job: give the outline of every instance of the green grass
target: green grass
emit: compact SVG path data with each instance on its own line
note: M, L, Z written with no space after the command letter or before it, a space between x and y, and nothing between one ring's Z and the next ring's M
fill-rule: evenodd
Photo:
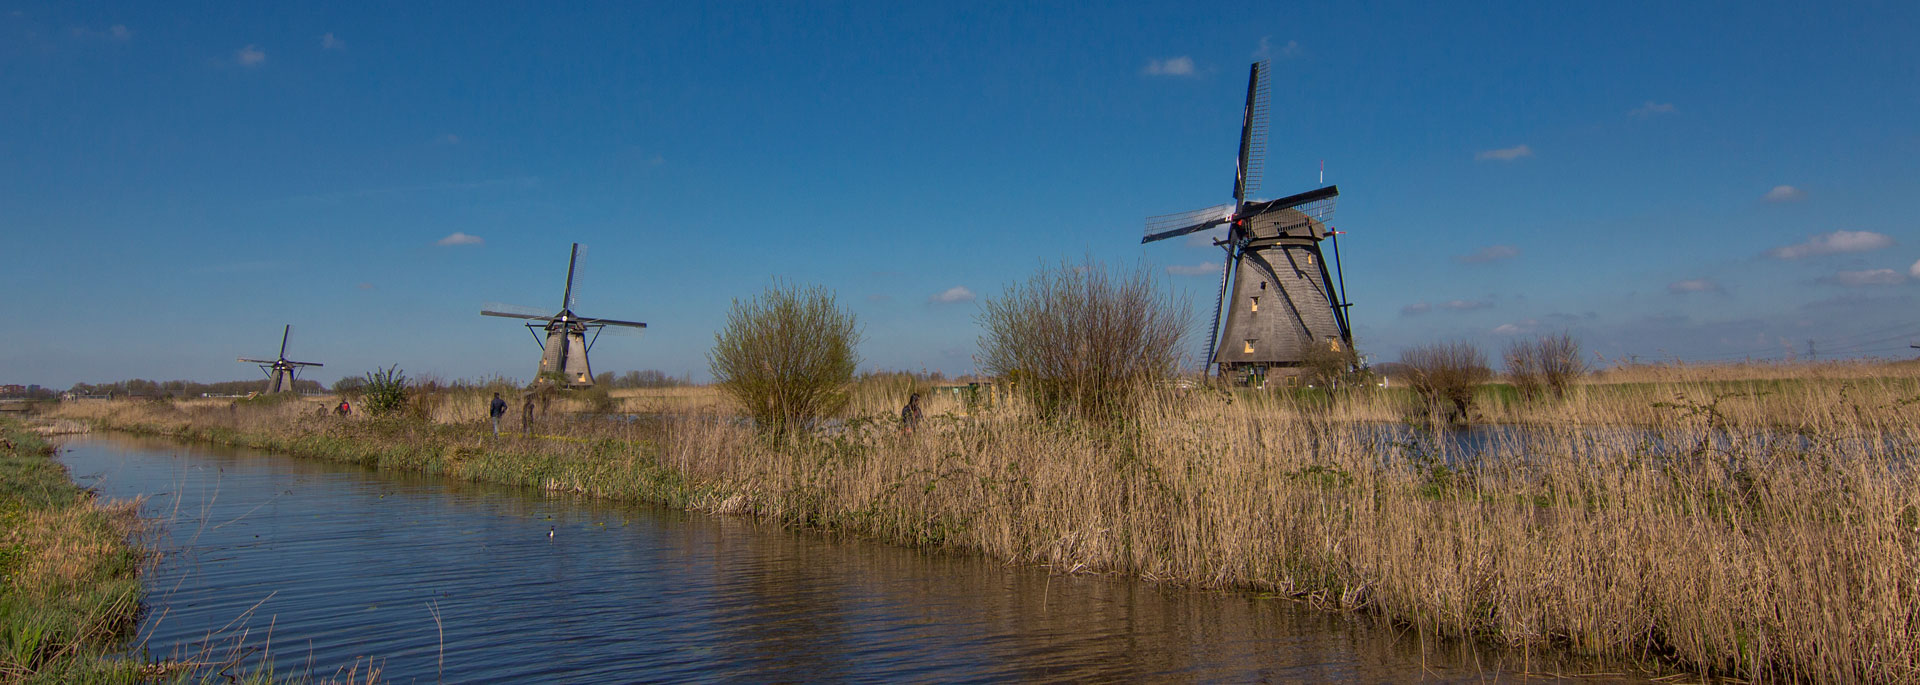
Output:
M130 515L94 505L93 497L71 482L64 467L52 459L53 448L14 419L0 419L0 434L7 441L0 448L0 680L27 682L139 682L142 663L117 655L137 620L141 590L137 575L141 553L129 542Z

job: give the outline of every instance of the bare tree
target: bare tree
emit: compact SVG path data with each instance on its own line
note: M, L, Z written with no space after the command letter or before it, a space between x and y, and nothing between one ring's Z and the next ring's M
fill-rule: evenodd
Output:
M1402 353L1401 363L1408 367L1409 385L1425 402L1430 413L1436 414L1445 409L1449 420L1462 423L1470 419L1476 387L1492 375L1485 354L1472 344L1462 341L1418 345Z
M1555 335L1545 336L1533 341L1518 341L1509 346L1505 354L1505 360L1508 376L1521 395L1531 399L1550 391L1557 398L1564 397L1570 386L1586 373L1587 368L1578 343L1567 332Z
M1001 296L984 301L979 319L985 331L980 340L982 370L1007 380L1046 418L1071 415L1098 422L1118 422L1131 412L1151 384L1176 372L1180 348L1191 320L1190 311L1158 291L1150 272L1143 265L1129 272L1111 270L1090 260L1078 265L1067 263L1037 271L1025 284L1010 286Z

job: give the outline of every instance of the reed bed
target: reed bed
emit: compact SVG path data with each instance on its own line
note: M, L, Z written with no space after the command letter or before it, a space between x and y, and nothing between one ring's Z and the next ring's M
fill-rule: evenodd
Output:
M617 498L652 500L716 512L743 513L901 543L972 551L1067 571L1124 573L1161 581L1286 593L1323 606L1375 614L1435 633L1633 660L1746 679L1920 682L1920 421L1920 386L1912 375L1777 378L1762 386L1727 378L1578 386L1565 400L1493 405L1487 411L1511 422L1462 441L1421 425L1412 399L1389 389L1328 396L1163 390L1121 429L1042 421L1014 402L968 413L957 404L931 409L920 430L905 434L884 391L859 406L882 408L801 440L772 442L726 411L670 411L639 421L582 420L555 426L551 438L486 439L477 420L444 424L313 417L297 406L249 411L141 405L76 409L69 415L117 426Z

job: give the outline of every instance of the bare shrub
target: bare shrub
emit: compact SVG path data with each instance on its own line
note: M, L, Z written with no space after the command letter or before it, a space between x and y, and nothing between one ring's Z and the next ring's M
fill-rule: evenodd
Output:
M1305 382L1313 386L1330 390L1338 390L1354 383L1358 361L1357 353L1350 347L1337 348L1331 344L1309 345L1303 355L1301 365Z
M1402 352L1401 363L1407 367L1410 387L1423 399L1430 414L1438 415L1444 408L1450 421L1465 422L1471 417L1476 387L1490 377L1492 373L1484 353L1470 343L1456 341L1418 346Z
M1563 397L1572 384L1586 374L1587 370L1578 342L1565 332L1555 335L1545 336L1533 341L1515 341L1505 352L1504 359L1509 379L1522 396L1531 399L1550 392L1557 398Z
M1175 374L1181 345L1191 320L1190 311L1158 292L1150 272L1142 265L1129 273L1110 270L1090 260L1080 265L1065 263L1038 271L1023 285L1010 286L1002 296L985 301L978 318L985 331L980 340L982 370L1013 383L1014 391L1026 397L1044 418L1072 415L1099 422L1114 422L1129 414L1154 382Z
M775 284L753 301L735 301L709 355L710 367L718 385L743 406L761 429L778 436L809 426L817 419L838 414L849 400L847 391L859 360L855 349L862 338L852 314L839 309L832 293L821 287L785 287Z

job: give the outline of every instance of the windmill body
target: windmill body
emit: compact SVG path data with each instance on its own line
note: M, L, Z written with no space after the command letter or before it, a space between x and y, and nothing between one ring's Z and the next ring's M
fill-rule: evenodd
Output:
M1350 345L1349 334L1339 315L1337 287L1333 286L1319 244L1328 237L1324 224L1290 207L1250 217L1250 238L1237 256L1230 294L1223 306L1225 319L1212 354L1221 376L1238 382L1259 383L1272 369L1285 373L1300 366L1316 347L1339 351Z
M1226 252L1205 354L1208 362L1223 377L1240 383L1263 384L1270 374L1295 376L1318 350L1350 353L1352 340L1340 276L1336 233L1327 226L1339 191L1332 185L1272 201L1248 201L1258 183L1264 146L1267 99L1264 63L1255 63L1250 76L1232 204L1150 219L1143 244L1224 227L1227 233L1214 243ZM1323 242L1333 245L1331 264L1321 248Z
M480 311L481 315L531 320L526 325L543 348L536 383L559 382L569 387L591 387L594 383L588 354L599 333L609 326L633 329L645 329L646 323L580 316L573 312L573 282L580 245L574 242L571 251L562 307L556 314L548 315L511 312L488 309Z
M289 323L283 330L283 338L278 357L273 360L246 358L239 358L238 361L258 364L269 379L264 392L269 393L294 392L299 370L305 367L320 367L324 364L309 362L291 361L286 358L286 350L291 328Z

